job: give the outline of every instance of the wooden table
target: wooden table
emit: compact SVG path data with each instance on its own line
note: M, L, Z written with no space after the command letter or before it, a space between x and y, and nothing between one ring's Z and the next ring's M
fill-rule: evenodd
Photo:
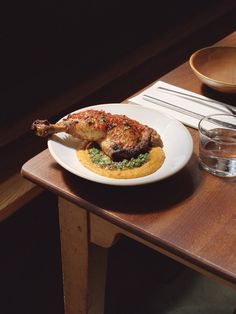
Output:
M227 180L210 175L199 167L198 160L198 135L196 130L189 128L194 141L194 153L189 163L177 174L163 181L144 186L126 187L108 186L91 182L71 174L59 166L53 159L46 149L22 166L22 175L45 189L49 190L58 195L61 239L65 305L66 314L90 313L103 314L103 307L106 272L106 252L121 234L136 240L205 275L235 287L236 281L236 180ZM233 104L236 99L234 95L221 95L204 87L192 73L187 62L161 78L161 80L213 98L226 101ZM225 44L236 44L236 32L221 41ZM99 267L99 272L94 272L95 267ZM96 253L98 258L90 257ZM96 273L100 278L95 278ZM90 264L95 261L94 265Z

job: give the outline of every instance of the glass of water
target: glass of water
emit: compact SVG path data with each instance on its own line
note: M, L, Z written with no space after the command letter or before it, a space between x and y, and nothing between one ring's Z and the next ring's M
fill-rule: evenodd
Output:
M236 177L236 116L229 114L215 114L204 117L199 123L198 127L200 140L199 145L199 161L201 166L210 173L216 175L220 177Z

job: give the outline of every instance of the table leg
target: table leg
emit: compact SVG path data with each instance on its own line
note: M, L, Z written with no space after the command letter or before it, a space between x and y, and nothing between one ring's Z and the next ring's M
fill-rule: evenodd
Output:
M104 314L104 305L106 274L107 250L89 243L89 215L87 211L62 198L59 198L59 220L60 226L61 248L63 279L65 314Z

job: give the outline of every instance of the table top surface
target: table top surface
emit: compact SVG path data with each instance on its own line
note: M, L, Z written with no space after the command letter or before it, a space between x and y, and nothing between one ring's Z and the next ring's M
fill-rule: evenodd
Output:
M235 285L236 279L236 180L227 180L210 175L199 167L198 160L198 135L196 130L189 128L194 142L194 153L188 164L178 173L162 181L142 186L109 186L85 180L70 173L57 164L51 156L48 150L45 150L24 164L22 168L22 175L42 187L65 198L152 243L190 262ZM192 72L187 62L162 77L161 80L209 97L233 104L236 99L235 95L222 95L202 85ZM219 44L236 45L236 31L222 40Z

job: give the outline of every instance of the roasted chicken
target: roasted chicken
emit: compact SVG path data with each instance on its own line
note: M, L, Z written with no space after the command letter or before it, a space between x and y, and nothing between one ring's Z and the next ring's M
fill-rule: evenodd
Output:
M95 110L91 109L68 115L65 119L55 124L51 124L46 120L36 120L32 125L32 129L35 131L36 135L44 137L54 133L65 132L73 136L89 143L92 142L96 142L100 146L104 153L114 160L129 159L136 156L141 153L147 151L150 147L157 146L162 146L160 135L153 129L134 120L124 115L120 115L108 113L102 110Z

